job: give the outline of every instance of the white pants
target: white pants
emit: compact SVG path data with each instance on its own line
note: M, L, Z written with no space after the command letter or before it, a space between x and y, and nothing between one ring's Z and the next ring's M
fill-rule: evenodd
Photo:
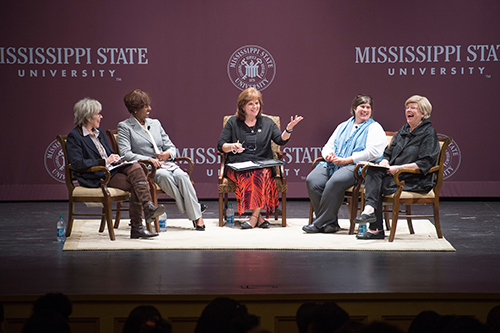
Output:
M172 171L164 169L158 169L155 176L154 180L166 194L175 199L180 214L186 212L189 219L194 221L202 216L200 205L197 198L196 192L191 182L191 180L188 174L179 168Z

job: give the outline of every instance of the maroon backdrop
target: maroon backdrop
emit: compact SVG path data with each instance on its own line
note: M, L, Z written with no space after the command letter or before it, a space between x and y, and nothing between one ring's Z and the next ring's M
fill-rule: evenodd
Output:
M0 12L0 62L2 113L1 147L3 159L0 168L0 200L34 200L67 199L59 146L55 140L56 134L67 134L73 127L72 107L77 100L87 96L97 99L103 104L102 129L116 128L118 122L130 116L122 103L124 94L135 88L143 89L152 95L152 117L159 119L181 153L192 157L196 164L193 176L200 199L216 197L218 162L215 151L224 115L234 113L238 94L247 85L257 85L263 92L265 113L281 116L283 127L291 115L301 114L306 118L295 130L287 147L289 197L307 197L304 180L312 162L337 125L349 117L350 103L357 93L374 96L374 117L387 130L398 130L405 122L403 111L404 101L413 94L427 95L433 105L432 121L437 131L455 139L447 154L447 176L442 194L451 197L500 196L499 156L495 149L500 137L496 122L500 67L499 1L385 1L383 6L371 0L341 1L258 0L250 2L227 0L200 0L100 1L70 2L58 0L47 2L7 1Z

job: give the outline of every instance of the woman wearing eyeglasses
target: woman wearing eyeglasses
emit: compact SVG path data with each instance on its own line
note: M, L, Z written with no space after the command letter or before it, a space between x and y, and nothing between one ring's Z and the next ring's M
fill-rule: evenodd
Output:
M362 161L374 162L380 159L387 144L386 136L382 126L372 118L373 101L369 95L357 95L352 102L351 113L352 117L338 126L322 150L322 157L326 160L319 163L309 174L306 181L308 192L315 214L315 219L312 224L303 226L302 230L308 233L334 233L341 229L338 223L338 211L343 202L345 190L354 185L356 180L353 172L356 164Z
M303 116L292 117L282 133L272 119L262 115L262 94L254 88L248 88L239 95L236 114L229 119L223 129L217 145L217 150L227 154L226 163L250 161L274 158L271 146L271 141L279 145L283 145L287 143L295 126L302 120ZM236 184L236 194L238 212L241 216L245 210L252 210L251 218L241 225L243 229L260 228L266 228L270 225L262 216L260 212L264 209L268 217L279 203L275 179L275 167L256 169L242 171L235 171L229 168L225 168L226 176Z
M409 173L401 175L399 179L405 182L403 190L414 192L428 192L433 186L433 175L427 173L436 163L439 152L439 143L436 132L430 120L432 106L426 97L414 95L405 102L405 114L407 123L397 132L390 146L386 149L380 165L387 167L388 169L369 167L365 179L365 208L361 215L357 218L355 222L370 222L369 230L361 236L357 235L357 239L385 239L382 217L382 204L381 195L393 194L397 188L392 176L401 168L420 169L423 174L417 174Z

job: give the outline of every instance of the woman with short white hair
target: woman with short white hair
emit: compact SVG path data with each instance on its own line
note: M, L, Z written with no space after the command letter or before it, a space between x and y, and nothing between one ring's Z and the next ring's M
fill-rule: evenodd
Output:
M397 188L392 176L401 168L421 169L422 174L405 173L399 176L400 180L405 181L403 191L420 192L429 192L433 186L433 174L428 174L429 170L436 164L440 147L436 132L431 123L430 118L432 107L428 99L422 96L414 95L405 102L405 114L407 122L395 135L391 144L385 151L380 165L387 167L387 169L372 167L368 168L365 180L365 208L361 215L354 220L359 223L370 222L369 230L362 235L357 235L357 239L385 239L382 216L382 202L381 195L393 194Z

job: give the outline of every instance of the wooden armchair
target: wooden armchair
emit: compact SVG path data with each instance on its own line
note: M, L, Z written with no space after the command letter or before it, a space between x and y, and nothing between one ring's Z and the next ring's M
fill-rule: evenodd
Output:
M148 181L150 184L151 196L155 205L158 206L158 195L166 195L159 185L154 182L154 177L156 173L156 167L151 161L147 160L142 160L140 161L148 166ZM194 186L194 183L191 178L191 174L194 168L194 164L191 158L185 156L175 157L174 162L180 165L179 166L182 170L189 174L191 181ZM118 143L117 136L118 138L118 133L117 129L108 129L106 133L110 141L112 147L115 152L119 153ZM160 232L159 225L159 218L157 217L155 221L155 228L157 232ZM166 204L175 204L175 202L169 202ZM181 164L187 164L187 168ZM115 228L118 227L115 221Z
M235 193L236 187L235 183L228 178L224 177L226 154L224 153L218 152L220 159L220 169L218 179L219 207L219 225L221 228L224 224L224 220L226 217L226 212L228 205L228 193ZM280 215L282 220L281 222L282 227L286 227L286 201L287 185L283 166L276 166L276 175L275 179L278 193L281 193L281 209L276 207L274 215L276 221ZM283 160L284 154L280 151L280 147L273 142L271 142L272 149L274 158L277 159ZM280 116L261 115L271 118L277 125L280 129ZM224 116L223 123L223 128L231 116L232 115ZM252 214L246 211L243 215L250 215Z
M436 165L431 168L429 172L434 174L434 188L427 193L412 192L403 190L404 182L399 180L399 175L403 173L409 173L420 174L423 172L419 169L400 168L394 175L394 181L399 186L394 194L383 196L384 214L387 225L389 222L389 213L392 213L392 223L390 223L390 230L389 243L394 241L397 226L398 218L406 218L410 234L414 234L412 222L412 218L416 218L433 217L438 238L443 238L439 218L439 193L443 184L444 174L444 163L448 146L452 142L452 138L443 136L438 136L440 149ZM419 204L433 204L433 215L416 215L411 213L411 205L416 205ZM400 214L400 205L405 205L406 214ZM366 168L362 169L363 178L366 173Z
M346 200L345 203L348 207L348 215L350 223L349 234L354 234L355 228L355 224L354 220L356 217L358 211L364 209L364 189L363 178L360 173L360 169L364 166L361 164L357 164L353 172L356 179L356 183L345 191L345 196ZM388 146L390 145L394 136L397 132L393 132L385 131L386 135ZM314 160L312 166L313 170L320 161L324 161L324 157L319 157ZM309 220L309 224L311 224L313 219L313 207L311 202L310 207ZM361 202L361 208L358 208L358 203ZM387 229L389 229L389 225L387 223Z
M58 135L57 139L61 144L64 156L65 168L65 180L68 190L69 212L66 234L68 238L71 234L72 228L75 216L100 216L101 220L99 232L103 232L106 224L107 224L110 239L114 241L115 237L112 220L112 202L120 203L129 200L130 192L106 186L110 180L111 176L106 167L102 166L91 167L83 172L88 172L105 171L106 177L102 180L99 188L91 188L75 185L76 179L73 174L74 170L69 163L67 155L66 143L67 135ZM101 203L103 207L101 214L91 213L75 213L74 202L82 202ZM116 223L119 223L121 208L117 207Z

